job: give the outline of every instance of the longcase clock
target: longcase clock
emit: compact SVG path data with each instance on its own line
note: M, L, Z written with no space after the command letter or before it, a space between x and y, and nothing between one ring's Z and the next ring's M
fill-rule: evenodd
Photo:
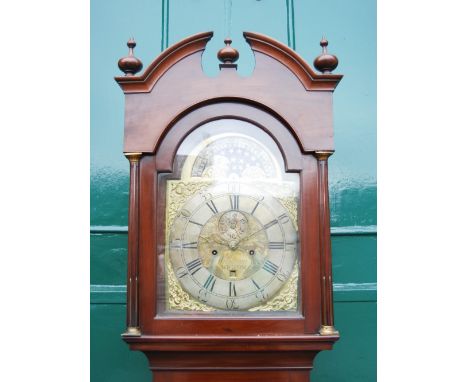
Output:
M255 54L255 69L250 77L238 77L236 62L239 55L229 38L218 54L220 70L218 77L208 77L202 72L201 57L213 33L201 33L179 42L160 54L141 75L136 75L143 65L134 55L135 41L129 40L130 54L118 62L125 76L115 78L125 93L125 128L124 151L130 163L127 305L127 330L122 337L133 350L143 351L148 358L154 381L308 381L314 358L319 351L331 348L340 336L334 327L327 172L327 159L333 152L332 93L342 77L331 73L338 64L336 57L327 53L327 40L320 41L323 50L314 63L319 75L290 48L266 36L245 31L244 36Z

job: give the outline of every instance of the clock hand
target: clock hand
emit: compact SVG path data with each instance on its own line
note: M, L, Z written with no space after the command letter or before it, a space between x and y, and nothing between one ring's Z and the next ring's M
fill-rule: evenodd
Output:
M264 228L263 227L253 233L245 237L238 241L236 248L241 242L242 242L256 235L261 232Z
M200 238L205 241L209 243L210 242L214 242L221 245L229 247L229 244L227 242L218 240L215 238L208 238L201 235L199 235L199 239Z

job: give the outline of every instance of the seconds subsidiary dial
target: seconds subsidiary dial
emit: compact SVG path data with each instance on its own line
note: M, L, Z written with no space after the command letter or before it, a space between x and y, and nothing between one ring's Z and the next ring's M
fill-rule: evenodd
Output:
M185 203L174 220L170 232L170 260L176 276L185 291L201 302L218 309L227 310L247 310L272 298L281 288L290 276L296 261L297 232L291 220L289 213L277 199L247 184L231 183L220 183L196 194Z

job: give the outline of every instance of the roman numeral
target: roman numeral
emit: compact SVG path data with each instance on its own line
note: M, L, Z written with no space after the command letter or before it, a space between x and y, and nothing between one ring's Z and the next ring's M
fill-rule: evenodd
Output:
M208 290L213 291L214 286L216 282L216 278L215 280L214 275L210 274L210 275L206 280L203 286L204 288Z
M262 268L266 271L274 275L276 274L278 270L278 266L270 261L271 260L266 260Z
M228 191L229 193L233 193L235 194L240 192L240 184L238 183L229 183L228 186Z
M205 204L211 209L209 210L211 210L213 214L217 214L218 212L218 210L216 206L212 200L210 200L210 201Z
M194 275L197 271L201 269L201 264L202 266L201 260L202 259L198 258L194 260L193 260L188 263L187 264L187 268L191 274L192 275Z
M286 245L286 250L294 250L296 246L296 243L294 242L288 242L284 245Z
M269 242L269 249L276 250L280 249L284 249L284 242Z
M239 195L229 195L230 199L231 209L234 210L239 210Z
M229 295L230 297L235 296L233 297L237 296L235 285L235 283L231 282L229 282Z
M189 219L189 223L190 223L203 227L203 224L190 220Z
M251 212L251 215L253 215L257 208L260 202L259 200L254 207Z
M197 249L197 247L198 243L196 242L189 242L191 243L186 243L182 244L182 247L188 249Z
M276 224L278 224L278 220L274 219L276 220L273 220L262 227L265 229L265 230L271 227Z
M287 214L286 213L282 214L282 215L278 217L278 222L279 220L282 224L286 224L289 220L289 218Z
M182 278L186 276L187 274L188 276L188 272L185 267L179 267L176 272L176 274L178 278Z
M259 291L261 289L259 285L256 283L254 279L251 279L252 282Z

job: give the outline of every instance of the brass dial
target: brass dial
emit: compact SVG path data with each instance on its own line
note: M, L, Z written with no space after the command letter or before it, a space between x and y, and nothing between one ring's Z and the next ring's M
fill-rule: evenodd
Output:
M254 217L248 213L231 210L211 217L202 229L199 238L199 252L203 262L214 275L225 280L241 280L249 277L256 272L262 267L266 257L268 246L268 239L266 233L262 228L261 223Z
M194 301L184 310L277 310L294 308L297 301L297 254L298 248L297 223L297 179L290 182L292 174L283 173L284 164L280 165L281 155L275 143L265 134L237 121L233 132L229 132L223 127L215 132L204 131L200 128L180 147L182 168L180 181L174 180L169 181L179 183L168 194L169 217L167 223L170 290L168 294L170 307L178 306L177 301ZM179 200L171 205L170 200Z
M200 301L215 308L227 310L245 310L260 304L273 297L281 288L290 276L297 258L297 232L288 212L277 199L250 185L242 184L221 183L197 193L186 202L173 222L170 233L170 259L177 278L185 291Z

